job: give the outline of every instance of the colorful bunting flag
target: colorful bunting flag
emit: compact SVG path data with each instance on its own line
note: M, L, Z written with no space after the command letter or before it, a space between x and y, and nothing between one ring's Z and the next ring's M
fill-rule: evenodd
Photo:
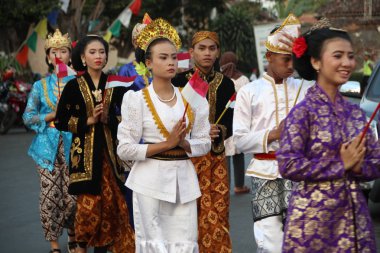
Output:
M104 40L107 40L105 41L109 42L112 36L112 32L108 30L107 30L106 34L103 36Z
M109 29L108 31L110 31L114 37L118 37L120 36L121 24L122 24L120 20L118 19L114 21L112 25Z
M36 52L37 42L37 33L38 32L34 31L33 32L28 38L26 42L26 43L30 49L34 52Z
M15 57L16 59L19 63L21 65L24 67L26 66L28 58L28 46L26 45L24 45L21 50L17 53L16 57Z
M57 21L59 13L59 10L53 10L48 14L47 19L50 25L54 27L57 26Z
M41 20L37 25L34 30L36 31L39 36L43 39L45 39L48 32L47 27L47 18L45 18Z

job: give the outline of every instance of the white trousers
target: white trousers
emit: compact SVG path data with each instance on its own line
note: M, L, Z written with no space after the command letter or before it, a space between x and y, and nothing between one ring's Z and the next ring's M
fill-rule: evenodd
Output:
M156 199L137 193L133 192L133 206L135 233L136 253L199 253L197 238L197 209L196 200L181 204L177 198L177 203L172 203Z
M283 235L283 231L282 214L277 216L273 216L259 220L259 221L254 222L253 228L254 232L255 240L258 246L257 253L281 253L282 249Z

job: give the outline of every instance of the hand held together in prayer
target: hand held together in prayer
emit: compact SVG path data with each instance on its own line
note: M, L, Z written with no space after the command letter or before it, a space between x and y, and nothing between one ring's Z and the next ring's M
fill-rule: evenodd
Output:
M365 137L360 143L360 135L357 135L351 142L347 142L342 145L340 149L340 155L344 165L344 167L347 171L351 170L355 173L360 174L361 172L361 166L363 162L366 150L365 145Z

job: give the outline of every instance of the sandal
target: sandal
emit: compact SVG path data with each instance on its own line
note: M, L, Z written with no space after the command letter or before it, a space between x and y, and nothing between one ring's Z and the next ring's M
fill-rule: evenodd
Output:
M67 246L68 252L71 253L75 253L76 251L76 249L78 245L76 241L75 240L75 234L70 234L69 232L67 233L69 238L67 239L70 240L70 237L74 237L74 241L68 241Z
M242 194L249 193L250 189L246 186L242 186L244 187L235 187L234 189L234 193L237 194Z

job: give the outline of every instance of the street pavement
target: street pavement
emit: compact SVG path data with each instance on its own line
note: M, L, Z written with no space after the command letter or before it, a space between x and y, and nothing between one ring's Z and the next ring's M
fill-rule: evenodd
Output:
M1 205L0 210L0 252L5 253L20 253L24 252L37 253L49 253L49 244L45 242L39 219L39 181L34 161L27 154L27 150L33 138L33 133L27 133L23 127L18 129L13 129L6 135L0 135L0 201ZM230 219L230 229L233 246L233 252L240 253L256 253L256 246L253 238L250 202L250 194L236 195L231 192ZM374 218L378 248L380 248L380 204L376 204L370 203L370 208ZM65 232L60 241L61 249L66 249L67 236ZM246 185L250 186L249 178L246 178ZM246 166L250 158L246 157Z

